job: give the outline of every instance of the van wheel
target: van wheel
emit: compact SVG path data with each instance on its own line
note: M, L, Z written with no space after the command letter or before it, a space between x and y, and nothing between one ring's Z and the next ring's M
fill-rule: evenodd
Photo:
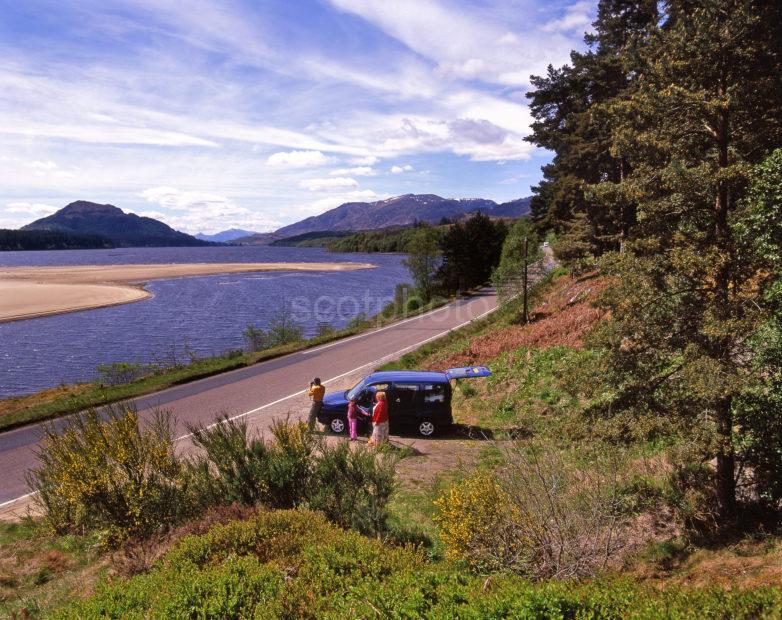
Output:
M436 430L435 424L430 420L422 420L418 425L417 429L419 434L424 437L430 437L434 435Z
M331 431L336 434L340 434L344 433L345 429L345 422L340 418L337 417L332 419L329 425Z

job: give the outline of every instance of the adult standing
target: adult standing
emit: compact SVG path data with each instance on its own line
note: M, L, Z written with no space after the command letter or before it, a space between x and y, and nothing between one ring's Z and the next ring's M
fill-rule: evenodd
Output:
M308 421L309 432L312 433L314 430L317 417L321 410L323 405L323 400L325 393L325 388L321 383L321 379L317 377L311 382L308 394L312 401Z
M380 446L388 441L389 431L389 425L388 406L385 392L379 391L376 395L376 403L374 407L372 416L373 430L372 435L368 443L371 445Z

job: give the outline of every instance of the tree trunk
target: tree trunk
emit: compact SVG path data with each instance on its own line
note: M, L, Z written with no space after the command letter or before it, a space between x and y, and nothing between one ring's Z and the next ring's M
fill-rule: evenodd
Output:
M719 437L719 447L717 453L717 497L719 514L722 520L730 520L736 513L735 452L733 442L732 398L727 396L720 399L716 406L716 414ZM715 208L714 232L716 244L720 251L719 262L715 275L715 293L716 313L723 321L730 320L730 283L732 270L731 259L731 234L728 217L730 208L728 186L724 179L717 181ZM726 108L719 116L716 129L717 155L717 165L721 171L729 166L729 116ZM722 364L730 365L730 337L722 335L717 338L712 347L712 355ZM724 91L720 88L720 95L724 95Z
M736 509L735 453L732 438L732 428L733 424L730 399L726 399L718 404L717 419L720 436L720 444L717 455L717 492L718 512L722 521L729 520L735 515Z

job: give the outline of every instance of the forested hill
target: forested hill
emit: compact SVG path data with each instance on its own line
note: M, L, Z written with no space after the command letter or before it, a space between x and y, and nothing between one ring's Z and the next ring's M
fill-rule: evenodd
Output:
M209 245L209 243L173 229L164 223L154 219L124 212L115 206L84 201L77 201L70 204L50 216L35 221L21 228L27 231L35 230L58 231L67 233L97 235L107 238L113 243L120 246L188 246Z
M97 235L87 234L72 234L61 231L43 230L16 230L0 229L0 251L60 250L67 249L101 249L117 247L108 238Z

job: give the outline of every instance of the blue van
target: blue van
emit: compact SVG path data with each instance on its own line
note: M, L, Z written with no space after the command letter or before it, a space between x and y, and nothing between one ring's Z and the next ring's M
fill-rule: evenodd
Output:
M390 431L396 433L413 430L423 437L429 437L451 426L453 422L451 407L452 389L451 380L491 376L491 372L485 365L450 369L444 372L404 371L387 371L370 374L352 388L343 392L326 394L317 420L335 434L343 434L347 428L347 407L349 399L354 398L360 406L371 412L376 392L381 391L386 393L389 406ZM359 432L366 433L370 424L370 418L359 421Z

